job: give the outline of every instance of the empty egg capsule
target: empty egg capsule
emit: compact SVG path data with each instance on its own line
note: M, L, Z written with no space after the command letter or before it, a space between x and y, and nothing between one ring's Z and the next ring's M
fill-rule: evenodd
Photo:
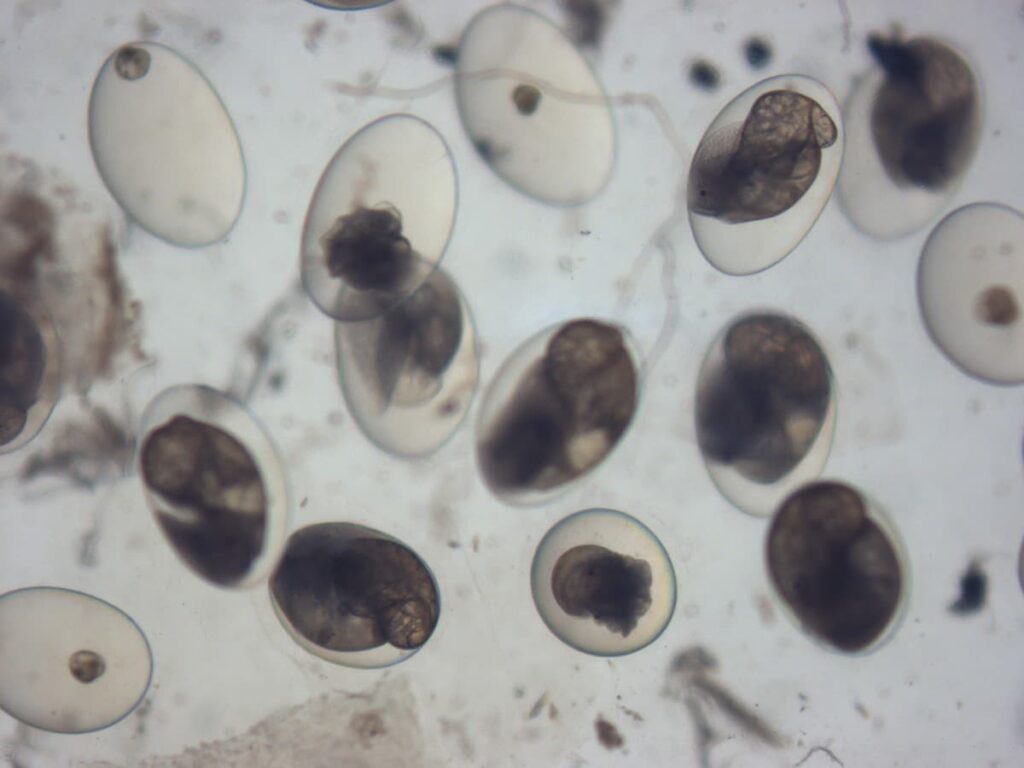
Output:
M743 275L765 270L789 254L811 229L831 195L842 160L844 139L841 115L835 99L824 85L806 76L790 75L769 78L751 87L732 100L711 123L696 150L689 173L687 199L690 223L698 246L712 265L726 274Z
M50 319L39 311L30 312L9 293L0 288L0 454L12 452L27 444L37 435L50 416L60 394L59 347L55 329Z
M556 325L538 333L518 348L499 369L484 398L477 428L477 459L484 479L493 493L506 502L522 504L537 503L551 498L570 483L592 471L615 447L632 420L637 405L638 383L636 352L624 329L598 320L580 319Z
M125 612L98 598L77 591L50 587L32 587L0 595L0 709L30 727L61 733L84 733L112 726L135 709L148 689L152 671L152 656L144 633Z
M534 11L510 3L488 7L476 15L463 32L457 55L456 96L463 127L481 156L497 175L520 191L549 204L576 205L591 199L603 189L611 174L615 152L615 133L610 107L602 86L582 55L557 27Z
M239 215L245 190L246 172L240 144L232 119L211 84L195 65L170 48L150 41L124 45L109 56L96 78L89 103L89 132L94 162L109 191L121 207L147 231L176 245L203 246L226 238Z
M292 639L310 653L335 664L361 668L378 668L404 661L425 645L437 624L440 608L439 591L430 570L415 552L397 540L378 531L358 525L332 522L306 526L291 535L280 563L270 581L270 595L275 612Z
M436 130L423 120L404 113L384 117L362 128L338 150L325 169L310 202L302 237L301 268L304 289L322 312L339 321L361 321L380 316L418 288L442 258L455 222L457 187L455 166L445 141Z
M858 79L846 102L847 158L838 186L838 200L856 228L877 239L897 238L919 229L940 212L956 191L976 151L982 123L982 97L979 83L965 56L948 44L931 38L917 38L906 41L874 35L869 38L869 48L877 63Z
M664 630L673 615L676 598L675 574L666 551L657 537L638 520L622 512L606 509L588 509L569 516L551 528L538 545L531 571L532 591L536 607L543 621L557 637L577 650L600 656L616 656L632 653L654 642Z
M787 612L813 639L834 650L855 654L875 650L894 631L905 606L909 587L906 557L897 533L879 509L854 488L835 481L821 481L804 486L787 498L776 511L767 535L766 556L770 579Z
M918 270L918 294L924 322L937 345L953 362L972 375L994 383L1005 384L1024 384L1024 223L1024 218L1019 211L997 203L976 203L960 208L946 216L934 229L923 247Z
M143 416L138 465L147 500L163 533L180 559L201 578L222 587L246 587L264 579L275 563L284 542L289 514L287 484L283 466L272 442L246 407L217 390L197 385L181 385L166 390L150 403Z
M413 294L380 317L359 323L336 323L335 330L337 362L340 384L350 411L366 435L384 450L405 456L423 456L435 450L451 436L464 418L476 389L478 377L478 361L475 331L468 307L453 280L442 270L437 268Z
M782 500L798 486L819 476L829 454L836 423L836 395L830 365L821 345L803 325L791 317L771 312L760 312L743 316L731 323L715 340L705 358L697 383L696 424L698 443L709 474L723 495L740 509L754 515L770 515Z

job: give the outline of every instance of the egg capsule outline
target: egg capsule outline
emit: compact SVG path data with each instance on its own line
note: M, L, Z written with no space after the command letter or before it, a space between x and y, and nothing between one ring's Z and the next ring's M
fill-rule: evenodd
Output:
M247 405L224 392L203 384L178 384L164 389L148 403L141 417L133 466L140 482L154 523L168 547L186 570L207 585L231 591L252 589L265 581L273 571L284 550L291 519L291 489L287 471L280 453L270 434ZM263 541L259 552L244 575L230 582L219 582L209 578L188 562L165 530L159 518L164 513L159 510L172 504L147 483L142 466L142 452L148 438L153 431L166 426L180 414L226 433L242 445L259 474L264 494ZM222 420L225 414L231 425L227 428ZM253 439L263 441L261 446L251 445ZM238 426L244 426L246 434L241 436Z
M146 634L138 623L125 611L107 600L83 591L71 588L48 585L36 585L16 589L0 594L0 611L5 598L24 593L37 592L63 593L98 605L113 612L124 619L142 641L148 663L148 671L146 679L135 702L115 719L95 727L81 730L60 730L26 722L0 705L0 710L18 722L34 729L49 733L65 735L83 735L98 732L117 725L134 712L141 704L149 691L153 679L155 663L151 645ZM105 673L111 669L111 664L104 655Z
M241 137L237 126L220 93L203 71L193 61L170 46L149 40L141 40L122 44L112 51L105 60L93 81L87 110L87 123L90 151L94 166L101 178L105 188L126 216L155 238L172 246L189 250L197 250L227 241L237 226L245 207L248 196L249 173ZM97 159L96 141L94 129L97 85L104 76L123 80L116 70L117 57L126 49L141 49L150 54L150 67L156 57L150 49L158 51L161 56L166 55L177 59L186 66L211 95L223 114L237 149L241 175L241 186L236 210L230 221L217 236L211 239L189 241L177 240L149 226L134 214L121 195L115 192L114 188ZM145 81L144 75L129 82Z
M309 4L328 10L347 12L355 12L369 10L389 4L393 0L368 0L363 4L351 6L345 6L334 4L329 0L306 0Z

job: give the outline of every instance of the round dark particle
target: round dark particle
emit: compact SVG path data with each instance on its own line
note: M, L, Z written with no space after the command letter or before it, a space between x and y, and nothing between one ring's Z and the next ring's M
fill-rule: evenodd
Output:
M262 551L266 531L267 499L263 481L258 468L246 448L234 437L221 429L183 415L179 415L147 434L141 450L141 465L143 480L148 488L172 506L156 509L158 522L181 557L202 576L217 584L231 584L245 575ZM182 514L179 508L185 508L190 514Z
M106 667L103 657L90 650L78 650L69 659L69 669L72 675L81 683L88 684L93 682L105 673Z
M772 51L768 42L762 38L756 37L752 37L745 42L744 47L744 55L749 66L756 69L760 69L766 66L770 61L772 57Z
M19 436L27 420L27 412L37 401L45 370L47 350L38 326L29 314L6 292L0 290L0 446L9 443Z
M127 80L136 80L142 78L148 73L151 62L151 54L143 48L132 46L125 46L118 51L115 57L114 64L115 69L119 76Z
M402 234L402 222L400 212L392 206L387 205L377 208L361 207L340 217L322 239L328 271L332 277L340 278L355 289L366 291L397 291L409 276L416 257L409 242Z
M367 650L386 644L409 651L420 647L430 638L438 620L439 602L435 585L427 568L413 551L398 542L374 537L364 530L347 524L325 523L304 528L290 536L284 556L270 582L271 593L278 606L298 633L317 645L332 651L351 652Z
M590 617L611 631L626 637L635 629L640 619L651 608L651 593L652 575L650 566L646 561L622 555L600 546L582 545L568 550L560 556L551 574L551 588L558 605L568 614L579 617Z
M1008 286L998 285L986 289L978 298L976 305L976 315L982 323L998 326L1011 326L1020 319L1020 308L1014 293Z
M956 600L950 605L949 609L953 614L966 615L979 611L984 605L987 594L987 577L985 573L977 562L972 562L965 573L961 577L959 585L960 593Z
M696 60L691 64L689 72L689 78L691 83L700 88L706 90L714 90L720 85L721 77L717 68L712 64L705 60Z
M804 487L788 498L781 506L772 522L767 538L767 560L771 578L780 595L808 631L840 650L854 652L866 649L881 636L895 616L903 588L902 570L895 547L881 527L869 517L863 499L855 489L837 482L819 482Z
M457 64L458 56L458 46L449 44L440 44L433 47L431 52L434 60L440 64L453 67Z
M529 116L535 113L540 103L542 94L540 90L534 86L526 84L518 84L512 92L512 99L518 112L522 115Z

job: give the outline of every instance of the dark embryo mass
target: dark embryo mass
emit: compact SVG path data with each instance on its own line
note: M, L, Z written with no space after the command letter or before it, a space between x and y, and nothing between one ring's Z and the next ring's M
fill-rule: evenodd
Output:
M897 608L902 588L902 576L897 554L885 532L869 517L861 496L852 488L833 482L819 482L803 488L786 501L773 522L768 535L767 555L770 574L782 597L808 629L840 650L857 651L868 647L889 624Z
M368 650L387 643L401 649L415 649L423 645L431 635L438 619L439 601L432 577L417 555L399 542L370 536L349 525L326 523L303 528L290 538L283 558L271 580L271 591L274 599L296 631L317 645L330 650L348 652Z
M725 335L722 364L716 370L709 368L698 389L697 406L698 442L705 456L714 461L731 465L747 479L763 483L775 482L790 472L804 457L819 433L825 418L831 395L830 370L827 360L815 340L797 323L785 317L765 314L747 317L734 324Z
M25 310L7 293L0 291L0 446L10 443L20 435L25 426L29 409L36 403L45 370L46 348L38 327Z
M743 123L725 126L706 136L699 146L691 166L688 188L688 203L691 211L730 223L741 223L774 217L795 205L813 184L820 168L822 151L836 142L838 135L837 126L821 106L811 98L790 90L775 90L761 95L755 102Z
M246 448L234 437L221 429L179 414L146 437L141 453L142 478L150 489L176 508L157 508L157 519L176 550L202 576L218 584L231 584L246 574L262 550L265 535L267 511L266 494L260 472Z
M480 451L481 467L488 484L500 490L550 489L566 482L590 469L606 456L627 428L635 409L637 381L635 367L620 331L613 327L593 320L578 320L566 324L549 341L544 356L526 372L482 443Z
M385 205L375 208L359 207L350 213L339 217L322 239L329 275L342 279L350 286L362 291L375 291L394 292L402 287L412 270L416 257L408 239L403 236L401 214L394 206Z
M558 605L568 614L579 617L592 617L596 622L625 637L633 631L642 616L647 613L651 605L651 568L646 561L622 555L600 546L592 545L581 545L568 550L559 557L551 576L551 587Z

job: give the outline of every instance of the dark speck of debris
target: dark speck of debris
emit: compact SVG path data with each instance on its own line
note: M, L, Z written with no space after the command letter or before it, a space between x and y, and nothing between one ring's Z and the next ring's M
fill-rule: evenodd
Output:
M580 235L584 236L588 236L592 234L591 230L586 229L584 230L580 230Z
M772 51L767 41L762 38L754 37L747 40L744 46L744 54L749 66L755 69L760 69L766 66L770 61L772 57Z
M459 541L453 540L449 540L446 545L451 549L458 549L462 547Z
M616 727L599 715L594 724L597 736L599 741L606 749L611 750L621 748L625 743L622 736Z
M567 18L569 35L574 42L581 46L598 47L603 39L608 27L612 11L618 4L620 0L560 0L560 5Z
M318 50L320 41L327 30L328 25L326 19L320 18L305 26L304 31L304 47L311 52L315 52Z
M987 576L976 561L970 564L960 579L960 593L958 597L949 607L950 612L961 616L972 614L980 610L984 605L987 592Z
M274 371L268 378L268 385L272 391L279 392L283 389L287 379L286 374L282 371Z
M308 502L308 497L304 497L301 502L299 506L301 507L299 508L304 508L307 506Z
M714 90L719 86L721 78L718 69L708 61L702 59L694 61L691 65L689 72L689 78L692 84L704 90Z
M392 44L396 47L404 49L411 49L417 46L422 40L425 34L424 25L409 9L403 2L396 2L391 4L391 9L386 17L393 31Z
M455 66L457 62L458 52L458 46L451 44L439 44L434 46L431 52L434 59L437 63L448 66Z

